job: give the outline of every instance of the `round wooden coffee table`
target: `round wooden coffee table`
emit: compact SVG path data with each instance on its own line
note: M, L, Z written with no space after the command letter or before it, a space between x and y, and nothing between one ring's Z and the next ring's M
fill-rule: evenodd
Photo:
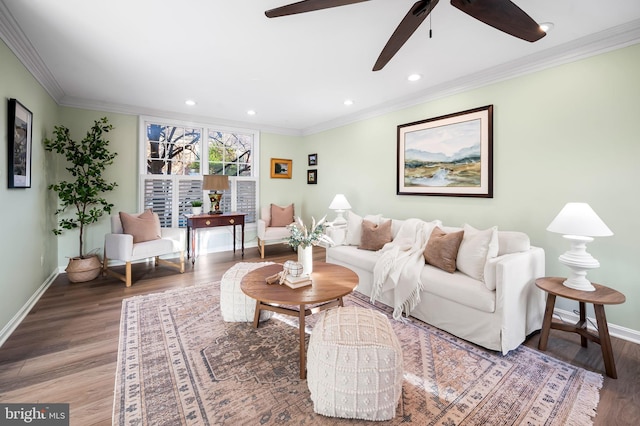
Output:
M313 314L337 306L343 306L343 296L347 295L352 292L359 282L357 274L348 268L338 265L321 262L314 262L312 275L313 284L304 287L292 289L285 285L273 284L267 284L265 278L282 271L283 267L279 264L270 265L250 271L241 281L241 289L248 296L256 300L256 307L253 326L257 329L259 322L260 310L267 310L299 318L300 362L300 379L306 379L305 316ZM279 305L298 305L299 309L291 308ZM307 309L306 305L313 305Z

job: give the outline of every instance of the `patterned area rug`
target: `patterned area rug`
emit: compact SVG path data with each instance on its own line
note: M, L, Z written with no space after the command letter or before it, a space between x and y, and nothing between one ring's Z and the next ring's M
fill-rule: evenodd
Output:
M124 299L123 304L117 368L113 420L114 425L264 425L286 424L297 425L362 424L366 422L323 417L314 413L306 381L299 379L297 325L294 318L276 315L255 330L250 323L225 323L221 318L219 306L219 283ZM421 322L411 320L405 323L391 321L404 350L405 380L395 419L384 424L451 425L541 425L592 424L602 384L602 376L568 364L523 346L505 356L480 348ZM355 293L345 299L345 304L372 307L365 296ZM312 329L315 318L311 316L306 324ZM382 307L375 307L388 315L390 311Z

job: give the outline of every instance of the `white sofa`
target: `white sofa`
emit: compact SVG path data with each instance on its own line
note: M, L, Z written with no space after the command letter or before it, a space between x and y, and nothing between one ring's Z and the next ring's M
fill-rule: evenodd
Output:
M452 273L439 269L424 262L420 276L422 290L419 294L419 303L408 313L412 316L461 338L486 348L506 353L516 348L533 332L541 328L545 305L545 293L535 286L534 280L545 274L545 259L543 249L531 246L528 236L521 232L496 231L498 244L496 257L487 257L484 267L484 281L473 278L458 270ZM356 290L371 297L376 262L381 256L381 251L360 250L357 245L358 216L350 212L348 225L328 227L327 232L336 245L326 248L326 262L348 267L358 274L360 281ZM381 294L377 299L390 307L394 305L394 289ZM404 221L392 219L391 238L396 236ZM464 229L439 225L447 233ZM378 214L377 220L383 220Z

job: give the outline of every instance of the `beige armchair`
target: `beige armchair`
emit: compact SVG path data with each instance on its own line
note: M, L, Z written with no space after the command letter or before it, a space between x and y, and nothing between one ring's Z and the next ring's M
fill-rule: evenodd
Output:
M261 218L257 220L257 227L258 247L260 252L261 258L264 258L264 250L265 244L282 243L286 241L290 235L290 231L286 226L294 222L294 204L285 207L281 207L271 203L268 207L261 207Z
M184 273L184 262L185 230L181 228L161 228L158 215L148 210L142 213L130 215L125 213L111 216L111 233L105 235L105 241L103 267L103 274L110 274L125 282L126 286L130 287L132 283L131 266L132 262L149 258L155 258L155 265L161 264L178 269L180 273ZM125 262L125 274L123 275L108 268L109 260L116 260ZM179 253L179 263L159 258L160 256L169 255Z

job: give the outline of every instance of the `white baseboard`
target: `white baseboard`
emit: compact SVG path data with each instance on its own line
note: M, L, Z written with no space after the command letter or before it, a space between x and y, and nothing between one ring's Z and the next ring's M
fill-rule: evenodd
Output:
M56 268L50 275L9 322L5 326L0 332L0 348L20 324L56 278L58 274L58 270Z
M608 327L610 335L633 343L640 344L640 331L635 330L609 323L608 322ZM577 323L579 320L579 315L573 312L555 308L554 311L554 315L561 318L564 321L572 323ZM596 323L596 319L591 317L587 317L588 323L587 328L591 331L596 332L596 328L594 326Z

